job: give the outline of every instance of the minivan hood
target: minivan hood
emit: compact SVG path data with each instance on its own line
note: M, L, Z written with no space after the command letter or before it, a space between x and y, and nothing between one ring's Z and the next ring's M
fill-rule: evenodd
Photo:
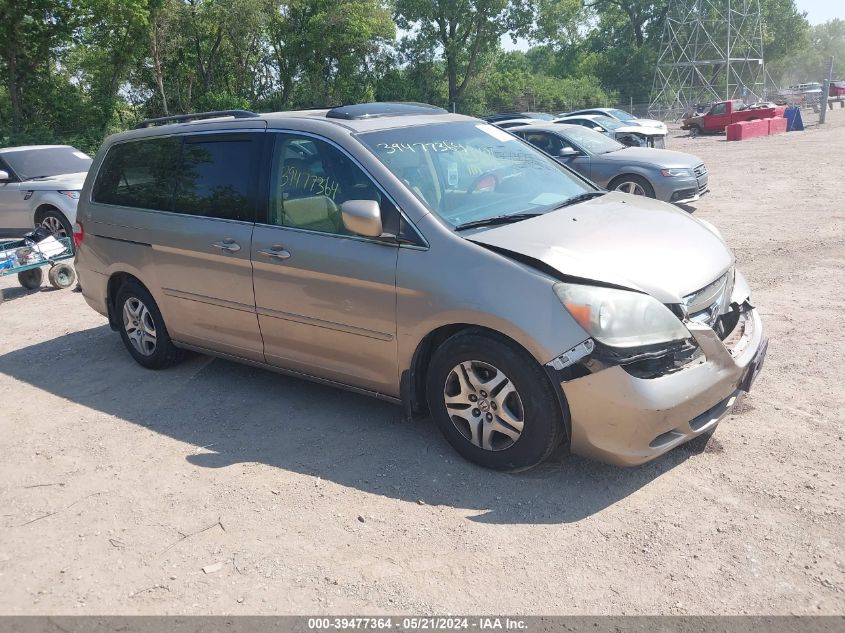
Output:
M499 251L537 260L567 276L644 291L664 303L678 303L686 296L704 287L722 275L733 264L733 256L721 238L712 230L685 212L669 204L642 197L612 192L583 203L511 224L484 229L465 237L472 241Z
M687 153L655 148L627 147L620 150L598 155L603 160L617 161L626 164L643 164L665 168L675 167L692 169L703 163L702 159Z
M21 183L21 189L37 191L54 190L81 190L86 176L88 172L81 172L79 173L58 175L43 179L25 181Z

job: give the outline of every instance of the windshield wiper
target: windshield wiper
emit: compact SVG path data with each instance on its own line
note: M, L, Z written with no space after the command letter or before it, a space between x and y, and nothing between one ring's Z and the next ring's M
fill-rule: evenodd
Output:
M479 227L499 225L512 223L542 215L541 213L517 213L515 214L495 216L463 223L456 226L454 230L458 231Z
M565 207L597 197L605 195L608 192L602 191L594 191L577 195L566 200L562 203L556 207L557 209Z

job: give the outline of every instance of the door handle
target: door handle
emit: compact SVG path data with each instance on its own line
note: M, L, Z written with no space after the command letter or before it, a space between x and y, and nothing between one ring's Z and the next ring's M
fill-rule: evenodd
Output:
M276 260L283 260L287 259L291 257L291 253L287 250L281 245L276 244L268 249L264 249L257 251L261 254Z
M229 252L236 252L241 249L240 245L236 243L232 238L226 238L219 242L212 243L213 247Z

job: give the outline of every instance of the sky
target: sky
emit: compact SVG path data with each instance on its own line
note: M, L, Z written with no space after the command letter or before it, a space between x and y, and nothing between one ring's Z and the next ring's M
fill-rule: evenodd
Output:
M841 0L796 0L796 4L800 10L805 11L809 22L814 25L822 23L835 18L845 19L845 1Z

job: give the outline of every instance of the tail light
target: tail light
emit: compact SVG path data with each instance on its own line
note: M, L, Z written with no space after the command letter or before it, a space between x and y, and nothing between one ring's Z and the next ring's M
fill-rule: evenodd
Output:
M73 240L75 248L78 249L82 242L84 237L84 231L83 226L80 222L76 222L73 227Z

